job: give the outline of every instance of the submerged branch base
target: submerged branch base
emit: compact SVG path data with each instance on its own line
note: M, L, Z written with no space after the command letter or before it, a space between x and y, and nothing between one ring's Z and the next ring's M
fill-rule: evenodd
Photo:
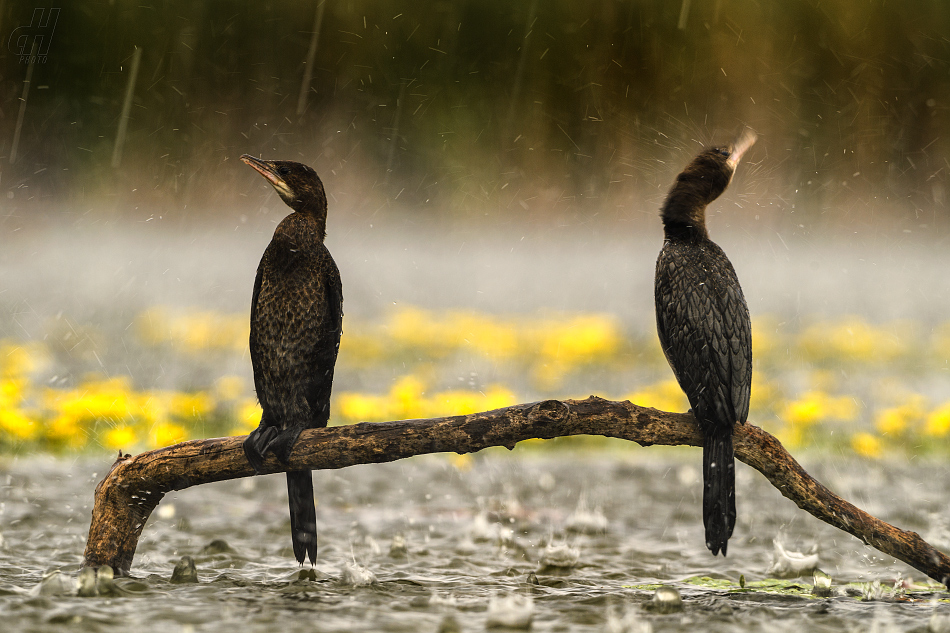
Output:
M692 415L665 412L625 402L613 402L593 396L584 400L550 400L461 416L375 423L306 430L298 438L289 464L283 465L270 455L265 464L265 473L306 470L336 469L358 464L389 462L419 454L446 452L469 453L493 446L513 447L519 441L535 438L547 439L575 435L599 435L633 441L641 445L702 446L703 439ZM133 456L121 455L97 487L91 524L84 556L83 567L111 566L117 575L128 575L139 537L150 514L166 493L202 484L255 475L241 448L245 436L189 441ZM895 557L943 584L950 584L950 558L926 543L918 534L896 528L868 514L831 492L807 473L772 435L749 423L735 427L734 440L736 458L761 472L782 494L815 517L853 535L887 555Z

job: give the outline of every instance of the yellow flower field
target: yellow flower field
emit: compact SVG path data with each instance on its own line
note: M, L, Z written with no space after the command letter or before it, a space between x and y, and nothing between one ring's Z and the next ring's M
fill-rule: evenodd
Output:
M653 332L628 333L616 317L605 314L493 315L460 310L438 311L406 306L372 321L346 320L335 380L331 425L465 414L548 397L583 397L591 393L664 410L683 411L690 407L666 365ZM97 371L78 373L66 367L53 342L0 340L0 451L145 450L193 438L247 433L258 425L261 411L254 395L247 348L247 315L175 310L159 306L141 313L130 328L138 354L154 355L187 375L176 388L144 386L133 372ZM832 448L873 459L895 451L947 452L950 429L950 378L944 372L950 353L950 322L931 329L907 322L872 324L857 317L808 321L796 331L767 315L754 321L755 361L750 421L774 433L793 450Z

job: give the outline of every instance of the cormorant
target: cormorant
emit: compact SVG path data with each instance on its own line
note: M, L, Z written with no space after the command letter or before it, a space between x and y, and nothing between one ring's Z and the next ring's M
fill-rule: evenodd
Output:
M705 207L720 196L730 183L741 156L755 141L756 135L747 129L734 145L710 148L700 153L677 177L661 210L665 239L657 261L655 283L655 301L658 335L665 355L679 384L685 393L704 437L703 458L703 515L706 545L715 556L721 551L724 556L736 521L734 456L732 434L735 423L744 424L748 415L752 373L751 324L747 305L734 268L721 248L709 239L705 223Z
M322 182L313 169L297 162L262 160L245 154L240 159L255 169L270 183L293 212L281 221L264 253L258 268L252 296L249 346L257 395L263 411L260 424L243 443L246 456L256 472L261 473L266 453L271 452L283 463L288 463L295 442L303 429L325 427L328 421L332 379L342 331L342 288L339 270L324 243L327 217L327 199ZM317 551L316 521L311 472L305 470L286 472L288 490L293 548L296 559L302 564L306 555L314 565Z

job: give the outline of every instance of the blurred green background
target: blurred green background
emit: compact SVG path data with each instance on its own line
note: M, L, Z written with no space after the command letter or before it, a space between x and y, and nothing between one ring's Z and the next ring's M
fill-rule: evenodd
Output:
M874 218L945 227L950 80L950 3L933 0L752 1L539 0L254 2L201 0L154 2L71 2L60 11L45 61L35 66L15 162L9 159L27 67L16 54L15 28L28 25L44 2L0 2L0 170L6 215L65 205L133 216L136 206L173 218L187 206L213 212L246 205L247 176L233 165L242 152L304 160L315 167L341 204L372 211L382 206L414 214L437 213L440 219L517 211L529 218L560 213L621 214L634 207L656 208L676 167L703 143L727 141L745 124L762 135L752 159L757 179L740 193L750 202L768 201L796 214L793 222L839 222L866 222ZM135 46L143 50L119 169L110 166Z

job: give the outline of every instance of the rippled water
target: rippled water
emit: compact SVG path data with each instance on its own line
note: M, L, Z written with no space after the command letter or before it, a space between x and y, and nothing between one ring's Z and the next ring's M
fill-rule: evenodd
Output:
M923 575L796 509L757 473L742 465L738 466L739 519L727 559L711 557L702 544L698 450L643 448L612 442L577 456L562 450L489 450L468 461L442 455L315 473L320 550L313 576L292 559L284 477L270 476L203 486L167 496L146 526L129 579L117 579L118 595L84 598L73 595L41 595L43 574L59 569L69 581L76 576L83 551L94 488L111 461L106 457L73 461L36 457L5 459L0 468L0 612L4 631L46 631L64 628L106 632L138 626L150 631L275 631L476 631L510 616L511 609L526 609L534 631L640 631L644 621L656 631L906 631L949 630L950 608L943 593L914 593L914 602L895 601L888 592L897 577L924 582ZM947 466L815 459L804 465L836 491L884 519L917 531L946 552L950 545L946 519L947 489L921 483L947 480ZM867 601L848 596L819 599L750 592L732 593L682 582L694 575L751 582L769 577L775 538L794 551L817 547L821 569L832 576L835 588L850 582L881 582L880 600ZM673 584L683 594L684 610L669 615L648 610L655 583ZM171 571L183 555L195 557L199 584L172 584ZM810 574L798 580L804 588L813 582Z

